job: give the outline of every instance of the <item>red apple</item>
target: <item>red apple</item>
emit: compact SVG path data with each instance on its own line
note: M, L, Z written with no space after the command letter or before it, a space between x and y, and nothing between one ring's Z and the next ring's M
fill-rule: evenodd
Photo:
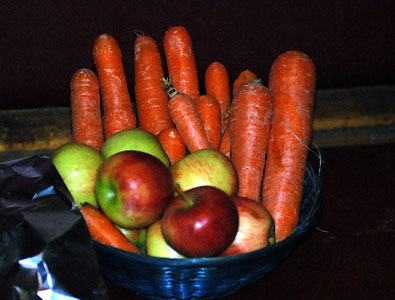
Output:
M203 186L180 192L169 204L164 213L161 223L162 234L166 242L179 253L187 257L209 257L217 255L230 246L236 235L238 228L238 222L239 218L236 206L233 200L223 191L217 188L209 186Z
M98 172L95 187L95 194L100 207L106 216L116 225L123 228L132 229L136 229L145 227L151 224L161 217L165 208L174 195L174 184L171 173L168 167L157 158L147 153L136 151L123 151L109 157L103 164Z
M274 243L274 222L269 212L257 201L243 197L235 196L233 198L237 207L239 215L239 226L237 234L232 244L219 256L225 256L236 255L253 251L260 249Z

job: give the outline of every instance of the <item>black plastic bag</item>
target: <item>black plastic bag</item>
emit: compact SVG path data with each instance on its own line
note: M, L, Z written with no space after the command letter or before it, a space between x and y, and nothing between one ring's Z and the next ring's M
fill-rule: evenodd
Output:
M14 300L25 299L61 300L65 299L108 299L106 287L102 276L100 272L95 250L86 225L78 209L73 202L71 196L48 156L42 155L38 155L7 162L0 163L0 299Z

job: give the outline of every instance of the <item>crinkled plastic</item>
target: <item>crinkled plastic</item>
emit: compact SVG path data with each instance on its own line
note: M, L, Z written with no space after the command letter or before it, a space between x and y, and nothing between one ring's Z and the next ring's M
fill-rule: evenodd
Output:
M0 300L39 299L46 300L93 299L97 300L108 299L107 291L104 281L100 272L95 250L86 225L78 209L73 203L71 196L48 156L44 155L37 155L26 158L0 163Z

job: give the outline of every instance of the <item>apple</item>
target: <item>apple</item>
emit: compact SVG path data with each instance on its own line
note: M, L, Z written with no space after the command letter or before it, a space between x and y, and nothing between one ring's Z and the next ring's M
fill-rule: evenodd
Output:
M170 202L165 211L161 221L161 227L164 238L170 247L186 257L211 257L219 254L231 245L237 233L239 220L237 208L232 198L220 189L210 186L201 186L183 192L179 191L178 195Z
M259 202L245 197L235 196L234 199L239 215L239 225L237 234L233 242L220 256L228 256L251 252L265 247L274 243L274 223L270 214Z
M72 196L75 203L79 208L86 202L98 208L98 204L95 198L94 190L97 173L104 160L100 152L90 146L81 143L72 142L61 145L52 152L50 157L52 162Z
M103 212L114 224L127 229L136 229L145 227L151 224L161 217L165 208L174 195L174 184L170 170L167 166L154 156L144 152L136 151L122 151L111 156L105 160L98 172L95 187L95 192L98 203Z
M105 141L101 149L101 152L105 160L116 153L128 150L132 150L144 152L152 155L156 157L164 163L169 168L171 164L170 161L166 153L161 146L160 142L155 135L147 131L140 129L136 128L134 129L130 129L117 132Z
M115 225L126 237L129 241L139 249L142 253L146 253L146 238L147 228L133 229L126 229Z
M194 152L186 156L173 165L171 169L175 184L183 191L184 191L201 186L212 186L220 189L230 196L232 196L236 194L238 187L237 173L231 161L223 154L217 150L206 148Z
M171 258L186 258L176 251L167 244L163 237L161 229L161 220L157 220L157 221L149 226L147 232L146 239L146 243L147 255L158 257Z

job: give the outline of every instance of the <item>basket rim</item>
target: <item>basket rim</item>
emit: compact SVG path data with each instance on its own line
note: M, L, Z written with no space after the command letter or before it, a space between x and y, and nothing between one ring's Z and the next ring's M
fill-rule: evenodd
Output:
M222 265L226 265L238 263L242 263L255 260L260 257L273 255L279 252L279 249L287 248L291 244L303 237L308 232L299 230L297 229L304 224L300 224L297 228L289 237L284 240L257 250L237 255L229 256L204 257L194 258L185 258L181 259L173 258L156 257L143 254L132 253L110 246L105 245L93 240L94 245L108 254L120 256L124 259L129 259L137 262L153 264L164 267L183 267L181 268L189 267L193 268L200 267L218 267Z
M188 267L192 268L201 267L218 267L222 265L228 265L238 263L242 263L255 260L262 257L274 255L282 250L284 250L307 235L308 231L312 229L313 225L312 225L307 228L304 226L307 222L310 219L321 212L322 204L317 198L316 202L311 211L315 211L306 218L303 223L299 224L293 232L284 240L257 250L237 255L229 256L224 256L192 258L185 258L181 259L173 258L156 257L143 254L138 254L129 252L113 247L105 245L92 239L95 247L109 255L115 255L122 259L131 260L142 263L149 264L153 264L164 267L177 267L184 268Z

